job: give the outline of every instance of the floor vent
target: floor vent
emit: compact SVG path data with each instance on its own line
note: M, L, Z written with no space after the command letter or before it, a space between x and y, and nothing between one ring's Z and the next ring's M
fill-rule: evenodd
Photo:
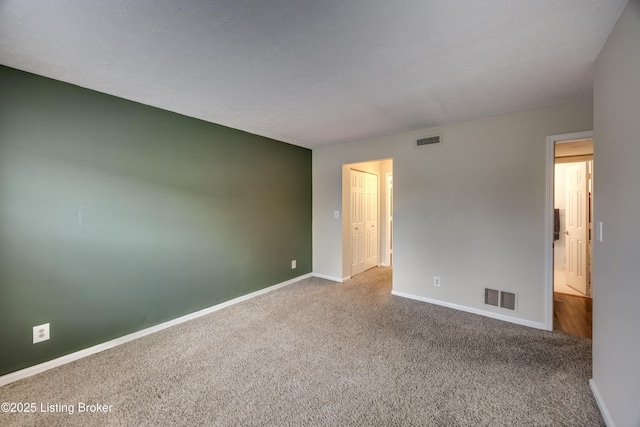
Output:
M416 141L416 147L424 147L424 146L440 144L442 143L442 135L439 134L437 135L430 136L418 138Z
M516 294L511 292L502 291L486 288L485 287L484 298L484 303L488 305L496 306L507 309L514 310L516 309Z

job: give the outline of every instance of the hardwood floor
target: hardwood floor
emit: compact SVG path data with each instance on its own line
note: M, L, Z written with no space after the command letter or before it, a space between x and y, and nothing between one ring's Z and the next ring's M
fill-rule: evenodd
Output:
M554 293L554 330L560 330L569 334L591 339L592 337L592 300L587 297L576 296L558 293Z

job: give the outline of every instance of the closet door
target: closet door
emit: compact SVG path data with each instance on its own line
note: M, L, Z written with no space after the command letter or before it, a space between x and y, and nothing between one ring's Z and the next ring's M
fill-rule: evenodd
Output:
M365 174L359 171L351 170L350 173L350 222L351 244L351 276L355 276L365 270L364 252L365 242L365 205L364 201L365 195Z

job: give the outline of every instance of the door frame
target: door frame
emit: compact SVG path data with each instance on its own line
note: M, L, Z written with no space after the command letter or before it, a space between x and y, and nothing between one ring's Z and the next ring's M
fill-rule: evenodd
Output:
M351 279L350 256L351 258L350 232L349 217L350 210L349 207L349 186L350 182L349 177L349 170L352 169L373 174L377 176L378 186L378 225L377 229L378 241L378 266L382 265L382 259L383 255L382 250L383 246L381 240L383 236L381 229L381 225L382 218L386 218L386 214L380 211L382 198L386 196L386 188L383 192L383 183L381 178L384 174L383 169L375 171L365 165L369 163L379 163L389 161L391 174L393 174L394 157L384 157L382 158L356 161L342 164L341 193L341 234L342 246L341 244L342 271L341 282Z
M393 172L388 172L385 174L386 190L385 198L386 202L385 216L386 232L386 241L384 247L384 258L386 261L383 265L388 267L393 265L392 256L393 218L392 220L393 208L392 199L393 193Z
M555 171L555 144L582 139L593 139L593 130L585 131L547 136L546 141L546 176L544 230L544 258L545 308L544 306L545 329L549 331L553 331L553 300L554 296L553 289L553 264L554 266L553 253L554 195Z

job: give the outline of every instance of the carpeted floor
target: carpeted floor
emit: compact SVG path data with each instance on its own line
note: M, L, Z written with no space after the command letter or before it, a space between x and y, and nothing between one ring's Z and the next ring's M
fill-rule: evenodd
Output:
M38 406L37 414L0 414L0 426L73 426L106 425L129 426L173 425L252 426L314 425L451 426L604 426L588 385L591 374L591 341L557 332L545 332L390 295L391 269L376 268L342 284L312 278L44 373L0 388L0 402L35 402ZM109 413L78 413L79 403L112 405ZM73 406L74 414L70 414L56 404ZM53 411L41 413L41 404Z

